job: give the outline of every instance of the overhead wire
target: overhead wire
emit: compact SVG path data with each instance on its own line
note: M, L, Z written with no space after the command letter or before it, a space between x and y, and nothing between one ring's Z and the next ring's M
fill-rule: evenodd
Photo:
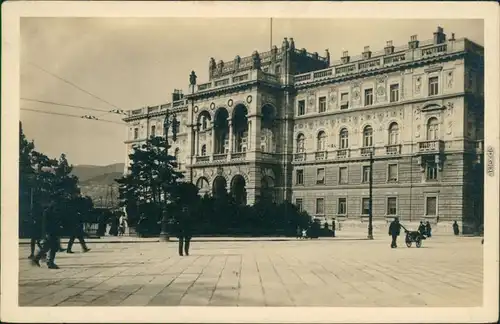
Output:
M56 78L65 83L70 85L79 90L103 102L119 110L121 110L121 108L98 96L82 88L70 81L62 77L61 77L54 73L43 68L37 64L36 64L32 62L28 62L30 65Z
M40 110L28 108L21 108L21 110L39 113L53 115L76 118L81 119L94 120L94 121L111 123L116 124L122 125L126 125L128 124L114 121L100 119L94 116L90 116L86 115L87 116L74 115L62 113L51 112ZM90 117L95 117L93 118L88 118Z

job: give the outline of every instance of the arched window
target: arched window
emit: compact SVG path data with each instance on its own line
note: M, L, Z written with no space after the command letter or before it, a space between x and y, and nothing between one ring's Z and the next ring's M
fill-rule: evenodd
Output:
M366 126L363 131L363 146L366 147L371 147L373 144L373 130L371 126Z
M303 134L299 134L297 137L297 153L303 153L305 149L305 136Z
M202 145L201 150L201 156L206 156L206 145L204 145L206 144Z
M429 119L427 125L427 140L434 140L438 139L439 135L438 134L439 128L439 124L437 118L433 117Z
M348 130L344 128L340 131L340 144L339 142L340 149L345 149L349 147L348 136Z
M318 134L317 139L317 151L325 151L326 149L326 134L324 131L320 131Z
M390 124L389 129L389 145L395 145L399 143L399 127L397 123L395 122L394 122Z

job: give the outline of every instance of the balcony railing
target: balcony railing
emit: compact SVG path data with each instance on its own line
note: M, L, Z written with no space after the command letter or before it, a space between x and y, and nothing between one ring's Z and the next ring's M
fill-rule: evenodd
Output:
M221 153L223 154L214 154L213 157L213 161L223 161L227 159L227 154L225 153Z
M401 153L401 146L400 144L396 144L394 145L387 145L386 148L386 154L391 155L396 155Z
M350 57L349 61L346 61L345 58L331 62L329 68L317 71L304 73L294 76L294 82L303 84L315 81L326 77L330 77L334 78L348 74L352 74L369 70L382 68L408 62L414 62L436 56L447 54L462 52L466 49L466 44L465 39L448 40L446 43L436 44L433 39L426 41L420 41L419 48L412 48L407 45L395 48L390 52L383 51L373 52L370 58L364 57L363 55Z
M244 160L246 156L246 152L238 152L234 153L231 153L231 160Z
M327 151L320 151L315 153L315 160L323 160L327 159Z
M304 153L296 153L294 156L294 161L305 161L306 157L306 154Z
M374 148L372 147L364 147L360 149L361 153L360 151L361 156L365 157L367 156L371 156L369 155L374 153Z
M340 149L336 151L337 155L337 158L341 159L344 158L349 158L350 156L350 150L348 149Z
M196 158L196 162L199 163L208 162L210 161L210 157L208 156L197 156Z
M419 142L418 144L419 150L420 153L431 152L438 152L442 150L443 148L443 141L439 140L430 140L428 141Z

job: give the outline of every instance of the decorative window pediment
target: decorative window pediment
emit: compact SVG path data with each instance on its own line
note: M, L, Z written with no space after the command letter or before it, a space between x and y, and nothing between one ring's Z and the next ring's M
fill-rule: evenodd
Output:
M421 110L423 111L421 112L426 112L439 110L443 110L446 108L442 105L437 103L428 103L424 105Z

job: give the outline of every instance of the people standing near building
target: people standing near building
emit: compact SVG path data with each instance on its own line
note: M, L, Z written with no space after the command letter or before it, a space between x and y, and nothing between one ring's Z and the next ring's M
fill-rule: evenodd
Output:
M301 226L297 226L296 231L296 238L299 239L302 237L302 231L300 227Z
M452 224L453 228L454 235L457 235L458 237L459 233L459 227L456 220L455 222L454 220L453 226Z
M397 238L400 234L400 230L401 226L398 218L395 218L391 223L389 227L389 235L392 236L391 248L397 248Z
M70 227L71 235L67 248L67 253L74 253L72 249L75 239L78 239L84 253L90 251L85 242L84 237L86 234L84 230L84 225L82 217L80 213L77 213L76 217L70 220Z
M184 255L189 256L190 243L192 236L192 219L189 208L187 206L183 206L177 220L177 236L179 241L178 252L180 256Z
M332 237L335 237L336 233L336 224L334 219L332 222Z
M61 233L62 227L60 216L61 216L55 205L52 201L45 209L43 213L42 226L42 231L45 237L45 241L42 245L42 247L40 250L32 260L32 264L40 267L40 261L45 254L49 253L49 257L47 261L47 265L49 269L59 269L59 267L54 263L56 254L61 248L59 238Z
M122 214L119 219L119 236L123 236L125 233L128 226L126 219L126 217Z
M431 234L432 229L429 221L427 221L425 227L425 231L427 236L430 237L432 236L432 232Z

